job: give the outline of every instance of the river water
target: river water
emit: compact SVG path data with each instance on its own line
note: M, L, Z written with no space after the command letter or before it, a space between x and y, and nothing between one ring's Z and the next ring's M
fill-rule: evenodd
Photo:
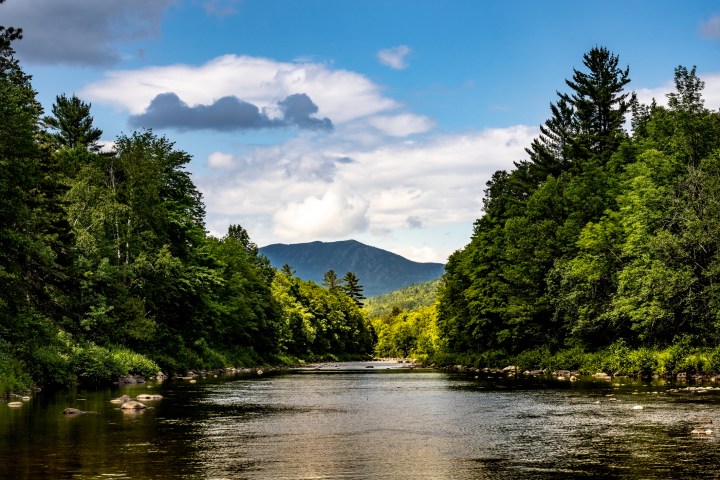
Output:
M676 386L645 384L628 380L564 382L487 380L429 370L401 369L399 364L386 363L340 364L270 376L252 377L203 378L193 384L183 380L92 391L79 390L39 394L16 409L0 403L0 478L21 479L502 479L611 478L650 479L720 478L720 391L698 391ZM123 394L134 396L149 393L163 395L162 400L147 402L148 410L126 414L108 400ZM67 406L88 412L71 417L61 414ZM691 433L696 428L718 430L717 434Z

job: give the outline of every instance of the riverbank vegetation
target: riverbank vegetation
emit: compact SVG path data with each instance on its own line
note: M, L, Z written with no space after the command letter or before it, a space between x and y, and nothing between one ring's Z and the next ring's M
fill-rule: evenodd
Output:
M0 229L0 390L15 390L34 382L44 385L105 382L123 375L256 365L264 363L355 356L415 357L427 363L499 367L512 364L524 369L567 369L635 375L720 372L720 114L703 106L703 83L693 68L677 67L674 92L667 95L667 105L641 103L627 88L631 75L614 54L601 46L591 49L550 108L550 117L513 170L495 172L485 189L484 212L476 222L469 245L450 256L443 280L365 301L360 281L351 271L341 280L331 270L323 286L296 278L290 266L276 272L241 225L230 225L222 239L207 235L203 199L186 168L192 157L150 130L119 135L109 151L100 149L101 130L94 125L89 103L60 94L48 115L43 112L29 78L14 55L12 44L23 36L18 29L0 28Z
M583 57L584 70L575 70L567 88L551 106L551 117L541 128L541 134L527 149L529 159L517 162L513 171L496 171L485 190L484 215L476 221L470 245L450 256L438 305L438 327L448 352L482 365L522 358L528 365L552 360L565 368L580 367L627 373L654 372L671 374L683 369L718 373L717 356L720 333L720 113L705 108L702 93L704 85L694 68L678 67L675 72L675 91L667 95L667 105L643 105L625 88L630 80L628 69L619 68L619 58L604 48L594 48ZM625 117L631 118L631 132L626 131Z
M386 311L373 320L378 332L378 353L415 355L439 365L458 364L480 367L515 365L524 369L572 369L590 373L601 371L626 375L720 374L720 113L705 108L702 95L704 84L694 68L678 67L675 71L675 91L667 95L667 104L643 104L626 88L630 81L629 68L621 68L618 56L599 46L583 56L583 69L575 69L566 84L568 92L559 94L538 137L527 148L528 159L515 161L515 169L495 172L485 190L484 215L476 221L470 243L450 257L433 312L433 322L424 319L429 310L396 309L391 315ZM433 354L419 344L428 336L435 339Z
M94 124L89 105L74 96L59 95L49 115L44 115L28 75L24 73L11 45L22 37L21 30L0 27L0 169L0 369L0 391L15 390L34 382L44 385L107 382L124 375L243 366L308 358L370 356L374 341L373 330L360 310L361 288L350 271L348 278L355 282L349 295L342 288L331 291L274 270L241 226L231 225L223 238L210 237L205 230L203 200L186 168L192 157L174 147L173 142L148 130L119 135L110 151L100 151L100 130Z

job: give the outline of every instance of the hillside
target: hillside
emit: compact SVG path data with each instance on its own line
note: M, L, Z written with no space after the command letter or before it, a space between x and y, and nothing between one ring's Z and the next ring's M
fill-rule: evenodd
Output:
M395 309L406 312L433 305L437 299L438 289L440 285L440 279L436 279L424 283L411 285L398 290L382 294L367 300L364 305L365 311L371 319L381 317L389 314Z
M297 277L322 284L323 277L328 270L332 269L341 277L348 271L353 272L358 277L367 297L371 297L400 289L409 285L426 282L440 277L444 271L444 265L439 263L420 263L409 260L399 255L352 240L333 242L315 242L296 244L273 244L261 248L260 252L267 257L275 268L280 268L286 263L295 270Z

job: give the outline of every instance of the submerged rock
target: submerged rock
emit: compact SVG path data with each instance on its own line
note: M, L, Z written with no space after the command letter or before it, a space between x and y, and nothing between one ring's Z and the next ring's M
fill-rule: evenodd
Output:
M23 406L24 404L21 402L9 402L8 405L8 407L14 408L18 408Z

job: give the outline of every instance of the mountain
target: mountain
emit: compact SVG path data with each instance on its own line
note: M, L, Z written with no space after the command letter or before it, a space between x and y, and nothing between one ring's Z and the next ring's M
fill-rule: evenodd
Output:
M260 252L268 258L274 267L280 269L285 264L290 265L299 278L322 284L325 273L332 268L341 279L348 272L354 272L364 289L365 296L370 297L397 290L406 286L435 279L444 273L444 265L439 263L420 263L409 260L399 255L352 240L334 242L315 242L296 244L273 244L260 248Z

